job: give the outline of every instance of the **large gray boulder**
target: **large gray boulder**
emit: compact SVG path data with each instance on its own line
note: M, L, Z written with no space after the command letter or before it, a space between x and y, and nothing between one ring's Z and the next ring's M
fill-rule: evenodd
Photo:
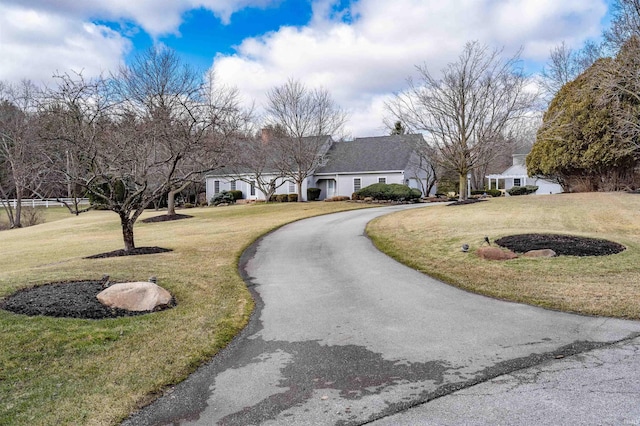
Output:
M166 306L171 303L172 297L170 293L162 287L150 282L130 282L124 283L113 284L98 294L97 299L104 305L114 308L125 309L131 311L151 311L158 307Z

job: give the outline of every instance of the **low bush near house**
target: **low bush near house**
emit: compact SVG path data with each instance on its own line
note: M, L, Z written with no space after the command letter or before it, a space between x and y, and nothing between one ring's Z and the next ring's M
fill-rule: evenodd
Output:
M350 199L350 197L346 196L333 196L335 197L328 198L323 201L330 202L345 201L349 201Z
M507 191L511 196L526 195L528 195L534 193L538 190L538 186L527 185L525 186L515 186L508 190Z
M292 193L287 195L287 201L290 202L297 202L298 200L298 194L294 194Z
M477 190L471 191L471 195L482 195L486 194L492 197L498 197L502 196L502 192L500 190L494 189L489 189L485 190Z
M317 200L320 196L321 193L321 189L319 188L308 188L307 191L307 200L309 201L313 201Z
M411 188L405 185L397 184L389 184L377 183L363 188L356 192L358 199L362 199L370 197L376 200L407 201L416 200L420 198L422 194L419 190Z
M230 192L226 191L222 191L222 192L217 194L213 197L212 198L210 204L216 206L217 206L221 204L231 204L235 203L235 200L233 196Z
M227 191L233 196L234 200L244 199L243 198L243 194L241 190L229 190L231 191Z
M288 202L288 194L277 194L276 197L276 201L279 202Z

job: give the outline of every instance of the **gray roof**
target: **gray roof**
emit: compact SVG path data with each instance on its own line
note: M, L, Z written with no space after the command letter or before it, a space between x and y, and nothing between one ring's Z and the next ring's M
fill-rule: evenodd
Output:
M339 142L334 143L327 153L328 160L326 164L316 170L316 174L327 173L348 173L382 171L397 171L406 169L415 145L423 140L422 136L418 134L411 135L397 135L377 137L357 138L353 141Z

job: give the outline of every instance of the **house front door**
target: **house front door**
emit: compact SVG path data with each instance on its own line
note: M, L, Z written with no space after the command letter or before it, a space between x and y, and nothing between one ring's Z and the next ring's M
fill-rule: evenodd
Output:
M336 194L336 181L331 179L330 178L327 182L327 198L330 198L335 196Z

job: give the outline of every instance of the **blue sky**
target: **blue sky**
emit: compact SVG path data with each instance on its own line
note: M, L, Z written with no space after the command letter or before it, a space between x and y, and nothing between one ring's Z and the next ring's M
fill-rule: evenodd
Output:
M247 104L255 102L259 110L267 90L292 78L299 79L309 86L327 88L339 104L351 113L346 134L357 137L387 133L382 124L385 100L402 89L418 64L426 64L434 73L455 59L467 41L476 40L493 47L504 47L504 55L512 55L522 47L522 62L529 73L537 73L547 59L550 49L563 41L578 49L586 39L598 39L608 19L608 0L393 0L202 0L96 0L83 2L76 0L0 0L0 80L14 82L24 78L43 84L53 84L52 73L74 70L90 76L115 69L138 51L159 43L176 50L186 62L203 71L213 68L220 83L238 87Z

